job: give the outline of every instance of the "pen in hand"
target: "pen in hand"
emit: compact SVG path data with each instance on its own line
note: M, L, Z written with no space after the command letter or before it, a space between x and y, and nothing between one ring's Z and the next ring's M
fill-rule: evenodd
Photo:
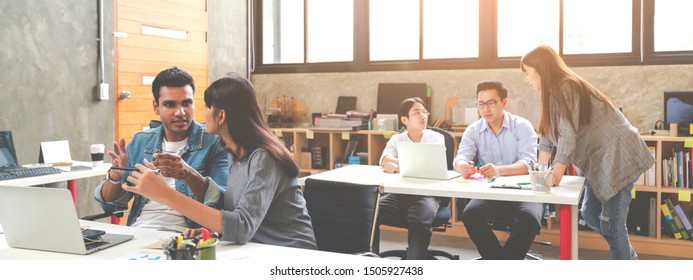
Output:
M138 169L134 167L125 167L113 166L109 169L119 170L128 171L137 171Z
M114 166L110 168L116 170L131 171L140 171L135 167L124 167ZM160 174L160 170L158 169L153 169L153 171Z

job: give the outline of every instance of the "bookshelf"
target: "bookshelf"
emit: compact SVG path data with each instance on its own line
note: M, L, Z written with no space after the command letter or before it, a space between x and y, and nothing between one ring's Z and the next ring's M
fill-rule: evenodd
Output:
M663 186L662 167L662 159L672 157L672 150L683 148L686 138L682 137L658 136L642 136L646 143L655 148L656 165L654 185L635 185L636 197L654 197L657 202L657 211L655 217L655 229L652 236L643 236L630 233L630 239L637 253L642 254L650 254L693 259L693 240L678 240L667 235L662 223L663 217L659 208L665 198L669 198L675 204L679 204L686 214L693 213L693 202L679 201L679 196L692 193L693 189ZM274 128L275 134L285 140L300 165L300 152L302 147L322 146L327 147L327 168L332 169L338 161L351 138L356 137L360 138L355 152L367 152L367 161L361 164L377 165L382 152L390 136L396 133L392 131L370 131L366 130L349 132L333 131L312 131L307 128ZM459 214L464 205L464 199L452 199L451 204L452 216L451 221L453 226L445 232L434 232L434 234L461 237L468 236L463 224L459 219ZM609 250L608 245L600 235L589 229L579 230L578 237L579 247L583 249ZM536 237L535 242L546 242L559 245L559 227L560 221L557 216L552 216L542 228L541 233ZM319 173L327 169L301 168L301 176ZM451 132L455 139L455 146L459 145L463 132ZM496 232L500 239L505 240L509 236L504 232ZM382 227L386 230L404 230L388 227Z
M663 202L665 198L669 198L674 204L679 204L690 220L693 210L693 202L679 201L679 197L689 197L693 189L668 186L663 185L663 175L662 160L671 157L674 149L680 149L684 147L686 137L652 136L642 136L648 147L654 147L656 159L654 181L646 185L635 183L635 199L644 199L654 198L656 202L654 232L649 236L635 234L633 226L629 227L629 236L635 251L639 254L649 254L693 259L693 240L678 240L666 234L664 218L659 207ZM581 229L578 234L578 244L581 249L609 250L608 245L599 234L590 229ZM548 225L544 226L535 241L544 242L559 243L558 237L560 220L556 217L550 217ZM641 213L649 213L652 209L643 210L633 208L638 204L632 203L629 211L631 215Z

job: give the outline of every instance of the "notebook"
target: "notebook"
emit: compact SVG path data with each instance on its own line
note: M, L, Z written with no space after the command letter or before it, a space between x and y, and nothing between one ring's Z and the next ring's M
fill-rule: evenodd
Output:
M63 170L51 167L24 168L19 166L11 131L0 131L0 180L6 180L20 178L53 174L63 172Z
M71 194L67 189L46 188L38 187L20 187L0 186L0 220L7 243L9 247L85 255L123 243L133 238L133 235L112 234L106 233L96 237L99 242L89 242L84 239Z
M459 172L447 170L447 160L445 152L446 148L444 144L419 143L405 142L399 142L397 148L400 171L401 175L405 177L445 180L451 179L460 176Z

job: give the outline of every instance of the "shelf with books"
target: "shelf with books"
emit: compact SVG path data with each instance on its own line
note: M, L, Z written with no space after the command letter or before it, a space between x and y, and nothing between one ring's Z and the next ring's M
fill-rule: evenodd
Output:
M628 216L641 216L646 214L650 217L654 216L654 233L647 236L641 236L633 233L633 227L629 225L631 241L637 253L653 254L689 258L693 258L693 243L690 239L690 232L688 232L689 240L684 239L682 233L679 240L674 236L667 218L662 209L662 205L666 205L667 199L673 207L677 207L683 214L685 221L679 218L678 223L673 219L675 225L690 223L693 212L693 204L690 200L693 184L693 164L691 164L691 149L686 147L687 137L655 136L642 136L648 146L655 148L655 186L636 184L636 200L644 196L656 203L655 213L650 205L644 206L633 201ZM642 210L645 206L648 210Z

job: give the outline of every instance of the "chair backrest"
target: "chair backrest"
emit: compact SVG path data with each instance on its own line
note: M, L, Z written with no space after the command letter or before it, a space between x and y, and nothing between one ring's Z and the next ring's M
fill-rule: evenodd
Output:
M375 231L377 224L378 206L382 189L381 185L367 185L347 183L307 178L305 182L304 195L308 212L311 218L318 249L324 251L355 254L367 252L373 252L373 246Z
M439 133L443 135L445 143L446 151L446 158L447 162L448 170L454 170L453 161L455 157L457 152L457 148L455 145L454 138L450 132L436 127L427 127L431 130ZM450 198L444 197L438 197L440 203L441 209L449 205Z
M450 132L436 127L429 127L428 129L432 130L439 133L443 135L445 139L446 155L448 167L448 170L453 170L454 168L452 161L456 155L457 151L456 146L455 148L454 138Z
M150 128L154 128L158 127L162 125L162 122L159 120L150 120L149 125Z

